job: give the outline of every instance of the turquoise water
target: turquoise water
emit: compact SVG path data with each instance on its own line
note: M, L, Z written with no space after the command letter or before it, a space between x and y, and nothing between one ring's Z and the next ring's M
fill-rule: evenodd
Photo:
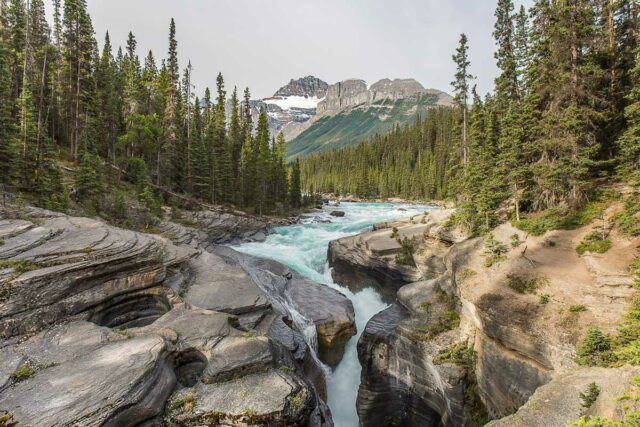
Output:
M420 214L433 207L421 205L378 203L342 203L339 207L327 206L322 210L305 216L300 224L275 228L275 234L270 234L265 242L244 244L234 248L238 251L261 257L274 259L290 267L306 277L340 291L352 301L355 311L358 334L350 340L346 347L344 357L335 370L328 372L327 379L328 402L336 427L358 427L358 419L355 405L361 370L357 356L357 340L371 317L387 307L376 290L369 288L355 293L333 281L326 257L329 241L356 234L369 229L377 222L402 218ZM345 211L345 216L337 219L328 214L333 210Z

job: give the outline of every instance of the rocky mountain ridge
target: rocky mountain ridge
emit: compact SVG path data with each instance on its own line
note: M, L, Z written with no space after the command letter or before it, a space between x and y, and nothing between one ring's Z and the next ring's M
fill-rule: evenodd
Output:
M282 132L287 141L291 141L311 128L320 120L348 113L355 108L365 111L371 111L379 125L374 131L383 131L396 122L406 122L414 119L417 113L426 113L423 103L430 106L451 105L452 99L447 93L433 89L426 89L414 79L382 79L368 86L364 80L356 79L349 79L330 85L315 76L307 76L297 79L293 79L275 92L273 96L251 102L253 118L256 122L261 107L267 111L271 135ZM344 120L332 127L331 132L339 134L343 128L349 126L348 120ZM398 115L393 111L396 101L405 101L402 107L402 114ZM359 135L360 139L367 135Z

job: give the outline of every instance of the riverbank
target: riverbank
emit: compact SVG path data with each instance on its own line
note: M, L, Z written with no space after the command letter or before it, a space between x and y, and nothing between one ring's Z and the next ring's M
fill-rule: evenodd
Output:
M334 205L338 202L369 203L387 203L394 204L417 205L434 206L450 208L453 207L453 202L442 200L413 200L394 197L390 198L365 198L353 195L338 195L331 193L322 193L320 196L325 204L333 203Z

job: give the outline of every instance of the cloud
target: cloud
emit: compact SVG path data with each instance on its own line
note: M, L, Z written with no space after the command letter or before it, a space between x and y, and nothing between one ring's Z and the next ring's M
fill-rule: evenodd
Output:
M269 96L290 79L312 74L331 83L351 77L363 78L371 83L381 78L414 77L426 86L449 91L454 68L451 58L461 32L469 35L472 72L477 78L481 94L491 90L496 72L493 56L494 44L492 37L494 2L490 0L341 0L308 1L294 0L135 0L87 0L100 45L107 29L115 46L124 45L129 31L133 31L138 41L138 54L143 57L150 48L158 60L166 57L169 20L174 17L176 21L180 63L184 67L190 58L195 70L193 77L199 94L208 86L214 88L217 72L223 72L228 92L236 85L240 90L248 85L255 97Z

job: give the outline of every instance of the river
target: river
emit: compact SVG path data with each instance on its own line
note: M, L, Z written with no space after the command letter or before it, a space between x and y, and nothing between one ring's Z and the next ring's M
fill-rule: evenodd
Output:
M353 302L358 332L347 344L343 358L334 370L327 374L327 384L328 404L331 410L334 422L337 427L358 427L358 418L355 405L361 370L357 356L356 343L370 318L387 306L377 291L371 288L364 289L355 293L333 281L327 261L327 250L329 242L336 239L366 231L375 223L420 214L433 207L421 205L378 203L348 203L344 202L339 207L325 206L324 210L305 215L299 224L274 228L274 234L269 235L265 242L248 243L233 248L239 251L261 257L274 259L290 267L306 277L340 291ZM345 217L339 218L330 216L331 210L339 210L345 212Z

